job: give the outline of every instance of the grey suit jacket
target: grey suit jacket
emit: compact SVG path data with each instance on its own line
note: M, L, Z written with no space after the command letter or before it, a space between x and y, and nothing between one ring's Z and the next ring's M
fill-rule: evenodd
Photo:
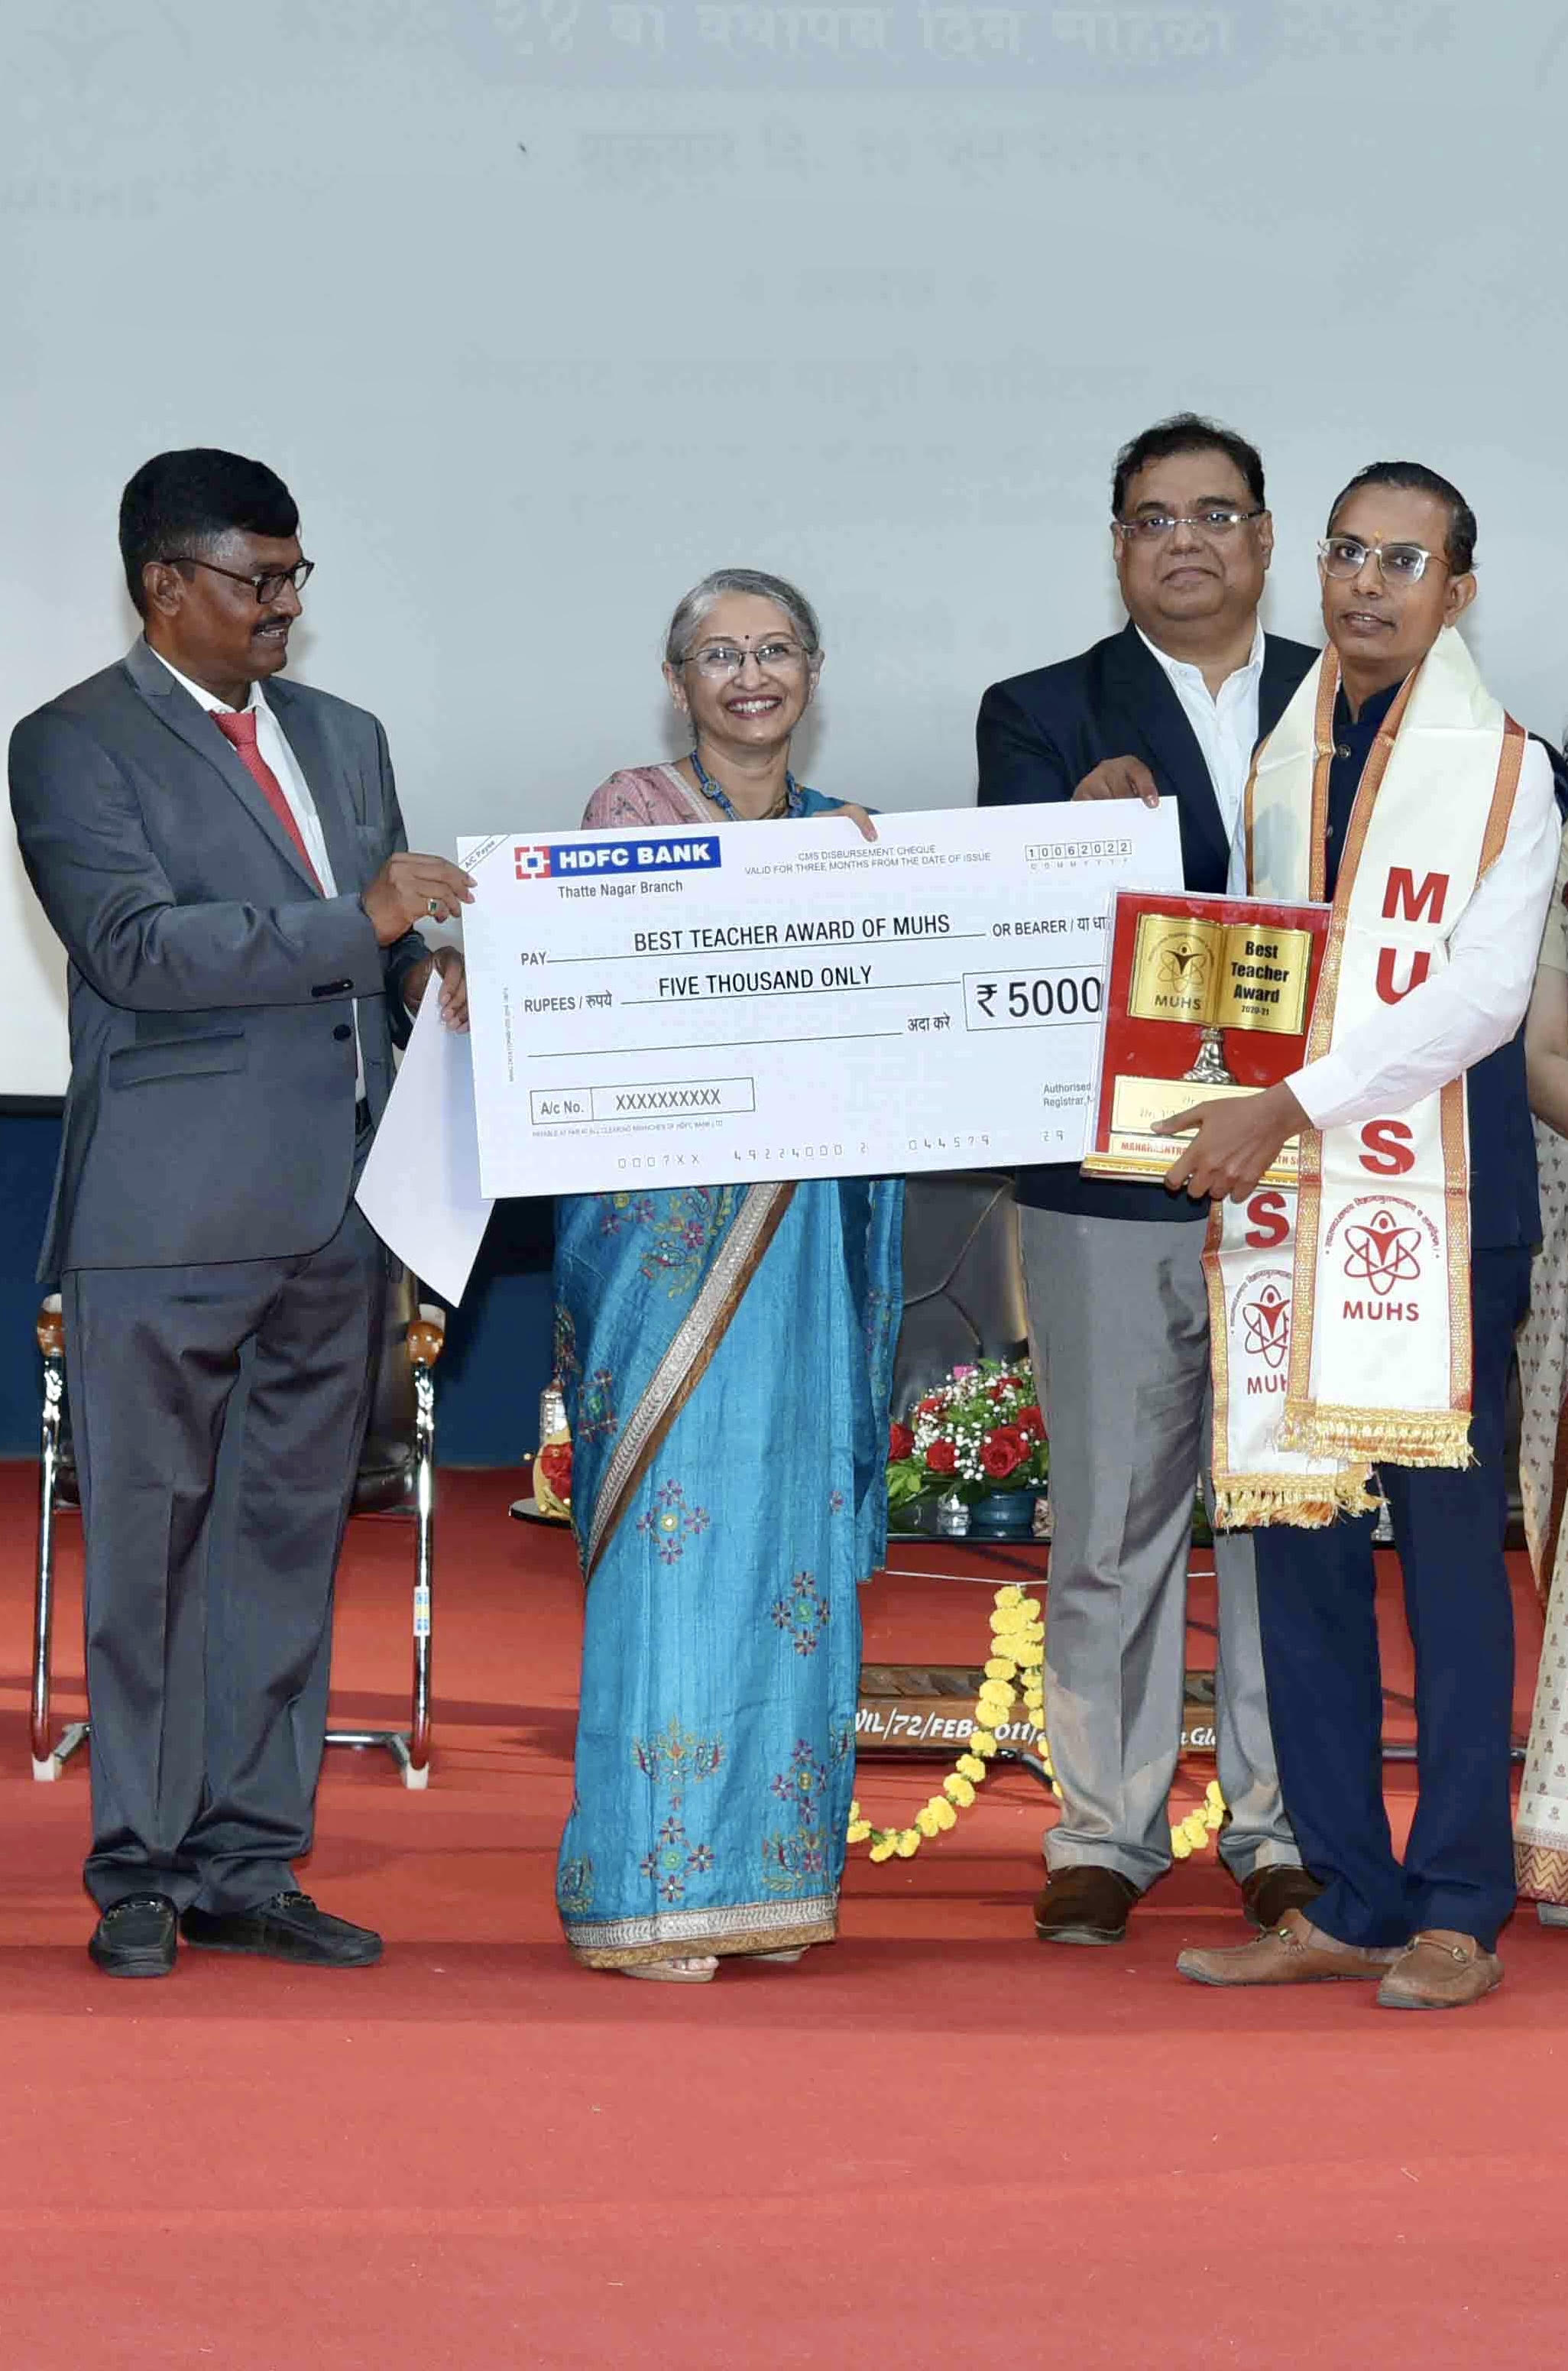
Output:
M358 898L386 859L406 845L384 732L375 717L317 690L275 679L265 693L310 788L340 895L323 898L248 770L211 718L140 641L123 660L56 698L17 725L10 746L10 796L23 858L33 886L68 954L71 1070L59 1173L38 1274L45 1278L76 1267L174 1265L298 1255L328 1242L342 1220L352 1186L356 1068L352 999L359 1004L367 1101L377 1120L390 1089L393 1033L406 1034L400 983L426 949L415 932L383 950Z

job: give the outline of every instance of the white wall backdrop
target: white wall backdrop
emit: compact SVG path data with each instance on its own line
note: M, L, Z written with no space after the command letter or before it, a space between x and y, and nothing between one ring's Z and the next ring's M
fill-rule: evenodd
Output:
M295 665L386 719L413 839L449 850L457 833L571 821L606 771L666 749L658 648L674 598L708 567L743 561L797 576L822 610L830 655L808 766L819 785L891 806L964 803L973 793L973 710L987 680L1079 647L1118 621L1104 521L1113 450L1151 418L1187 404L1219 413L1263 445L1278 538L1269 622L1306 636L1316 619L1311 544L1338 483L1368 458L1413 455L1452 474L1479 510L1482 592L1471 635L1493 687L1531 726L1555 734L1568 708L1562 253L1568 11L1558 0L1232 0L1232 5L632 5L575 0L0 0L0 707L5 723L121 652L133 634L113 548L118 490L142 458L172 444L221 443L267 458L295 490L317 575ZM11 856L0 869L0 918L11 952L0 1093L57 1092L64 1074L56 956Z

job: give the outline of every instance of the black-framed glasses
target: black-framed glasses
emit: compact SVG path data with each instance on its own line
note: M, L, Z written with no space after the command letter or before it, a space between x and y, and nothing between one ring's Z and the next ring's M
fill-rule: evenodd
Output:
M1235 532L1240 525L1265 516L1265 505L1248 510L1225 505L1210 505L1193 515L1174 515L1159 512L1145 513L1129 519L1113 521L1113 531L1126 540L1155 544L1172 534L1179 526L1190 528L1209 538L1222 538Z
M314 572L315 562L303 559L288 569L243 573L225 569L192 555L170 554L164 556L166 564L198 566L251 588L259 606L264 606L279 597L285 585L291 586L296 594L301 593Z
M1434 556L1428 549L1411 542L1371 542L1341 534L1320 538L1317 549L1326 575L1344 582L1358 577L1369 558L1376 558L1380 576L1384 582L1410 585L1420 582Z

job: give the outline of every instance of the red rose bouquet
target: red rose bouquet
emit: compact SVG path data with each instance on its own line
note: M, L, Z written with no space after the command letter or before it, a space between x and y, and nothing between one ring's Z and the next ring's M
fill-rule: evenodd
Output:
M890 1513L911 1509L917 1500L951 1492L969 1504L997 1490L1038 1492L1046 1483L1049 1457L1044 1424L1028 1359L1014 1362L990 1360L954 1369L947 1382L918 1400L906 1421L891 1427L888 1474Z

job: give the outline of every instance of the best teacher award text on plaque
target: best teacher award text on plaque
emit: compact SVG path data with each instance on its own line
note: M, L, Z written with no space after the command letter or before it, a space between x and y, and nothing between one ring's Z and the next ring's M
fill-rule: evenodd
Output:
M1331 908L1239 898L1121 891L1114 903L1093 1139L1082 1168L1090 1174L1147 1178L1164 1176L1175 1156L1176 1140L1157 1132L1172 1115L1203 1102L1258 1091L1300 1069ZM1297 1140L1289 1140L1267 1177L1273 1183L1293 1181L1297 1171Z

